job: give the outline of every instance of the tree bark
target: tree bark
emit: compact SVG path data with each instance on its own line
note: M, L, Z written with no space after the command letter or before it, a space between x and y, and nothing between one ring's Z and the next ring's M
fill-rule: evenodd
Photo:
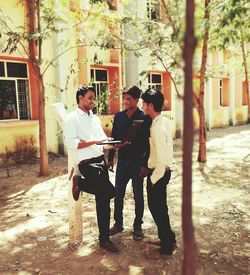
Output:
M240 31L241 35L241 44L240 42L242 52L243 62L244 69L245 75L246 86L247 94L248 110L248 123L250 123L250 95L249 86L248 71L247 60L247 56L245 46L245 42L244 44L243 38L242 27Z
M46 176L49 174L48 165L48 156L46 138L46 129L45 110L45 90L44 85L43 78L40 73L40 66L39 69L39 96L39 131L40 151L40 176Z
M186 0L186 22L185 41L183 55L185 64L184 69L185 80L184 87L184 121L183 144L183 163L182 194L182 223L183 241L184 257L182 265L182 274L187 275L194 275L196 268L196 256L195 247L194 230L192 220L192 163L193 141L194 126L193 123L193 85L192 81L193 77L193 58L196 42L194 35L194 0Z
M35 39L31 38L29 41L29 59L34 69L35 74L35 78L37 82L39 102L39 139L40 161L40 176L48 176L48 156L46 140L45 114L45 92L43 80L43 75L41 75L40 61L37 57L37 48ZM28 32L31 34L36 32L36 28L37 20L39 23L40 19L39 17L40 15L38 12L36 15L37 6L40 3L33 0L26 0L27 13L28 27ZM39 41L39 47L41 47L41 41ZM40 49L38 49L40 57Z
M200 87L198 99L198 103L199 123L199 147L198 158L198 162L205 163L207 160L206 139L207 141L206 134L205 114L204 101L205 79L206 72L207 58L207 54L209 35L209 27L210 13L208 9L209 4L211 0L205 0L205 12L204 16L205 22L205 28L203 41L202 52L202 56L200 72Z

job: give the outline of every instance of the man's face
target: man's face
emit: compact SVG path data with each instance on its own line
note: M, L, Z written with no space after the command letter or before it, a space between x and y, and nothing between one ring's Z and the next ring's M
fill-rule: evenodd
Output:
M152 106L152 105L150 102L149 104L143 101L142 104L142 108L145 115L147 115L151 116Z
M127 94L124 94L122 98L122 102L124 107L126 108L124 109L132 109L136 108L138 103L138 99L134 99L131 95Z
M79 99L80 100L79 103L80 108L86 110L84 111L88 111L92 109L94 105L95 97L95 93L93 92L94 91L88 90L86 94L84 96L80 96Z

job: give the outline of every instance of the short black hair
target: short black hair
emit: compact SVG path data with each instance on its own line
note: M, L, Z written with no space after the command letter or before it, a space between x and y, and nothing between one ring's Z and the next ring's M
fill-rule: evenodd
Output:
M94 92L95 94L95 90L94 86L88 85L81 85L76 92L76 100L78 105L79 103L79 96L84 96L89 90Z
M123 91L122 95L127 94L131 96L135 99L139 99L142 92L142 90L136 86L133 86L129 88L124 91Z
M152 89L147 89L142 95L141 97L144 102L148 104L151 103L152 103L156 112L161 112L163 108L164 98L164 97L161 91L160 90Z

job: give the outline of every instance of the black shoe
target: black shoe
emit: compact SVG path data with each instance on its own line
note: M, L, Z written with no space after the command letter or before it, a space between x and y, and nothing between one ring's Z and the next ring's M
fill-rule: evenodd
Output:
M81 178L80 176L75 175L73 178L72 193L74 199L76 202L79 198L79 195L81 191L78 185L79 182Z
M119 246L117 246L112 242L109 240L101 242L100 243L100 247L106 249L106 250L111 252L114 253L118 253L120 251L118 247Z
M144 236L141 228L134 228L133 235L133 239L137 241L143 240Z
M165 255L172 255L174 250L178 247L177 246L176 242L173 242L173 243L162 246L161 246L160 250L160 254Z
M112 236L123 231L124 229L122 225L119 225L115 223L112 228L110 228L109 232L110 236Z

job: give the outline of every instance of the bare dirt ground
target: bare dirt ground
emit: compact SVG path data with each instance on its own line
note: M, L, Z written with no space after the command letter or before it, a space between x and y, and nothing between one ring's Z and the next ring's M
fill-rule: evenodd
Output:
M67 158L56 156L50 156L50 176L45 178L38 178L39 163L11 167L9 179L5 169L0 168L0 274L130 274L181 274L181 267L183 255L181 220L181 187L182 183L181 172L181 140L175 140L175 153L176 165L168 189L168 200L170 216L173 229L177 235L178 248L173 256L164 256L156 260L147 259L144 255L146 250L155 249L148 241L157 239L156 228L147 206L145 189L145 214L143 227L146 238L140 242L133 241L131 233L134 214L134 206L131 185L128 185L125 201L124 220L125 228L124 232L113 237L114 242L118 243L121 249L120 253L116 255L104 251L98 246L94 196L85 194L81 197L84 207L83 242L76 248L68 247L68 214L67 203L68 191L66 178L67 164ZM207 166L202 171L196 161L197 155L197 140L194 150L193 181L193 218L197 248L197 274L222 274L231 275L250 274L249 215L250 159L250 125L214 130L208 133L208 159ZM114 181L114 174L110 174L112 181Z

